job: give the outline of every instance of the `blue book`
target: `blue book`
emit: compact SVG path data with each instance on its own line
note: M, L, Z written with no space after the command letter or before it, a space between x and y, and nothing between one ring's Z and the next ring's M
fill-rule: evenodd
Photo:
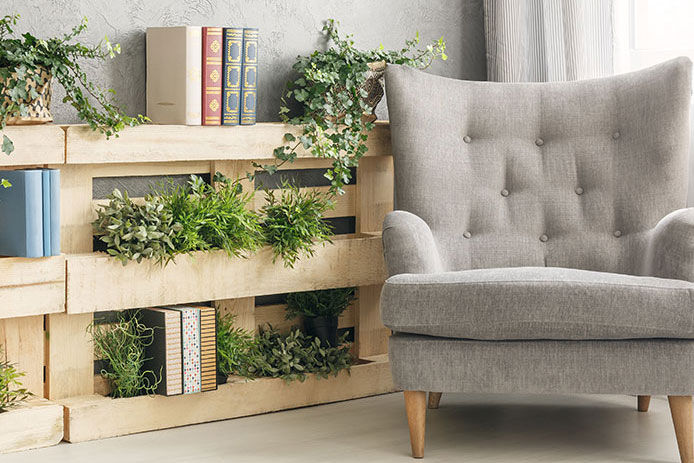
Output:
M50 193L51 189L50 184L50 173L48 169L41 169L42 179L42 203L43 247L43 256L51 256L51 239L50 235L51 227L51 208Z
M60 170L54 169L50 169L50 241L51 255L55 256L60 255L61 251L60 240L61 236L60 231Z
M0 178L5 178L13 185L8 188L0 188L0 255L22 257L43 257L43 201L42 174L41 170L15 170L13 171L0 171Z
M223 98L222 119L222 125L238 125L240 118L240 101L241 85L243 34L243 28L232 28L224 28L223 37L224 44L223 65L223 83L222 94Z
M259 33L257 28L243 28L243 47L242 70L241 105L240 125L252 125L256 123L257 89L258 55L258 37Z

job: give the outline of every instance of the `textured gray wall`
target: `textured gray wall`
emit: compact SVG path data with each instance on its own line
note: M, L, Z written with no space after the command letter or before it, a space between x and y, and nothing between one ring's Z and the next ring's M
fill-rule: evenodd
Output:
M122 46L123 53L113 61L88 65L88 74L100 85L114 88L120 101L129 113L145 113L145 29L149 26L199 25L237 25L256 26L260 28L260 56L258 121L276 121L280 95L285 83L291 76L291 67L297 54L307 54L322 45L320 29L324 20L331 17L341 21L342 31L354 34L358 46L365 48L377 47L381 43L388 48L398 48L418 30L423 40L433 40L443 35L447 41L449 61L433 65L430 72L451 77L479 80L486 79L482 0L474 0L219 0L2 0L2 15L14 12L21 14L19 32L29 31L43 37L63 34L85 16L89 19L89 29L83 40L87 43L96 43L105 35ZM74 110L61 103L62 89L57 85L53 112L56 123L78 123Z

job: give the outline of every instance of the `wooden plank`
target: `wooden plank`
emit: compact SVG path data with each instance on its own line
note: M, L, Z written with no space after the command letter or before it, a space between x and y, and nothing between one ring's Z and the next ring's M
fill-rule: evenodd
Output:
M61 312L65 312L65 256L55 256L35 259L23 258L0 258L0 274L2 278L0 282L0 318L20 317Z
M385 274L380 237L369 236L345 239L335 239L334 243L316 247L314 258L299 260L294 269L286 268L280 260L272 264L272 250L267 246L248 258L229 258L224 251L202 252L178 256L175 263L162 267L150 262L122 264L102 253L67 256L67 313L83 313L223 299L240 298L297 291L377 284L384 282Z
M0 454L52 446L59 443L63 439L64 421L64 414L62 406L43 399L32 399L17 407L0 414Z
M73 315L64 313L48 315L46 323L48 346L46 356L47 370L45 390L45 396L50 399L56 399L93 393L93 344L87 330L93 319L93 315L89 313ZM119 288L115 284L114 289Z
M89 167L90 174L93 178L104 177L148 176L161 176L174 175L199 174L209 172L210 168L210 161L181 161L177 162L156 163L152 162L128 163L100 164L94 164Z
M383 354L388 351L388 338L390 334L390 330L383 326L380 315L380 296L382 284L375 285L360 286L358 290L357 310L355 339L357 347L357 356L369 356Z
M60 126L48 124L46 125L24 126L6 126L0 133L0 141L5 134L13 141L15 149L12 154L8 156L0 152L0 168L23 166L32 166L52 164L63 164L65 160L65 132Z
M92 176L93 172L90 166L63 166L61 173L61 250L65 253L91 252L93 243L91 222L93 218L92 195Z
M251 126L235 126L203 127L172 125L147 125L124 129L118 138L107 140L101 135L92 131L85 125L67 126L66 159L68 164L85 164L135 162L155 162L209 160L271 160L273 149L283 143L283 134L289 132L299 136L301 128L280 123L261 123ZM389 125L385 122L380 122L369 135L367 156L389 156L391 152ZM302 149L299 153L299 157L312 157Z
M221 315L228 314L233 314L235 317L234 322L234 326L244 329L251 332L256 329L256 320L254 311L255 307L255 297L245 297L247 298L227 299L214 301L214 305L216 309Z
M303 321L302 316L291 320L286 320L286 304L272 304L274 305L255 306L255 313L256 328L262 325L269 324L281 332L286 333L294 326L302 327ZM338 320L338 328L350 328L355 326L355 312L354 303L345 310Z
M4 359L16 365L17 369L24 372L25 376L21 378L22 384L31 392L39 397L43 396L44 388L44 316L34 316L4 319L0 320L0 346L3 352Z
M253 381L240 381L218 386L219 390L202 393L169 397L161 396L145 396L126 399L112 399L100 396L75 397L59 401L65 406L65 441L78 442L205 422L220 420L312 405L339 401L392 392L394 388L387 358L380 357L377 361L351 367L351 374L342 371L336 378L320 379L311 374L304 382L295 381L288 384L281 379L260 379Z
M335 198L334 200L335 208L325 212L325 218L338 217L348 217L355 216L356 210L357 185L348 185L344 187L345 194ZM258 191L255 195L255 209L258 210L266 203L265 195L263 191ZM327 193L330 187L326 186L321 187L311 187L301 188L302 191L315 190L323 193ZM281 190L277 188L276 193L276 197L278 197Z

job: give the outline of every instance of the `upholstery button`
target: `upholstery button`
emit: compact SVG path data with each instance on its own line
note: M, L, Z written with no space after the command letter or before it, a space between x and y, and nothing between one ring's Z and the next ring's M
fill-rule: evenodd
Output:
M463 141L468 144L471 142L471 137L467 135L466 134L463 138Z
M615 140L619 139L621 134L620 133L619 131L615 131L612 135L612 138Z
M546 234L542 234L539 238L540 241L543 242L547 242L548 240L548 236Z
M471 238L471 233L469 231L465 231L463 234L464 238L468 239Z
M535 140L535 144L538 146L543 146L544 144L544 140L542 138L538 138Z
M506 189L502 189L500 193L503 197L505 197L509 196L509 191Z
M584 192L584 191L582 187L576 187L575 189L575 193L578 195L582 195Z
M613 235L617 238L621 237L622 236L622 232L619 230L615 230L617 231L614 231Z

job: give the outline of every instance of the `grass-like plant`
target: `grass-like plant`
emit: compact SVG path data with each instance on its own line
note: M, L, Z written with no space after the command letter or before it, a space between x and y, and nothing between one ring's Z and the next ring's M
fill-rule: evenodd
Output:
M115 398L123 398L146 394L153 394L162 379L162 371L142 370L146 359L145 348L153 342L154 329L148 327L141 323L138 311L119 312L117 323L113 324L102 325L93 323L89 328L93 340L95 352L98 358L104 360L104 366L100 373L109 383L111 387L111 396Z
M287 297L286 319L292 319L300 316L313 317L336 317L342 314L356 297L356 288L342 288L290 293Z
M300 190L297 186L284 181L278 197L273 190L266 190L266 203L261 210L264 217L265 241L273 248L273 263L278 257L283 259L285 267L293 268L302 255L309 257L314 255L314 245L327 242L331 244L332 229L323 219L326 211L334 207L333 203L328 196L315 190Z
M239 375L245 377L253 377L248 369L251 364L252 354L258 345L253 333L248 331L234 326L235 315L227 314L222 315L217 311L216 316L217 356L217 370L227 375Z
M9 409L17 405L28 398L32 395L26 388L22 387L21 379L24 375L24 372L18 371L15 365L5 360L0 360L0 413L5 412ZM0 346L0 357L3 357L3 351Z

